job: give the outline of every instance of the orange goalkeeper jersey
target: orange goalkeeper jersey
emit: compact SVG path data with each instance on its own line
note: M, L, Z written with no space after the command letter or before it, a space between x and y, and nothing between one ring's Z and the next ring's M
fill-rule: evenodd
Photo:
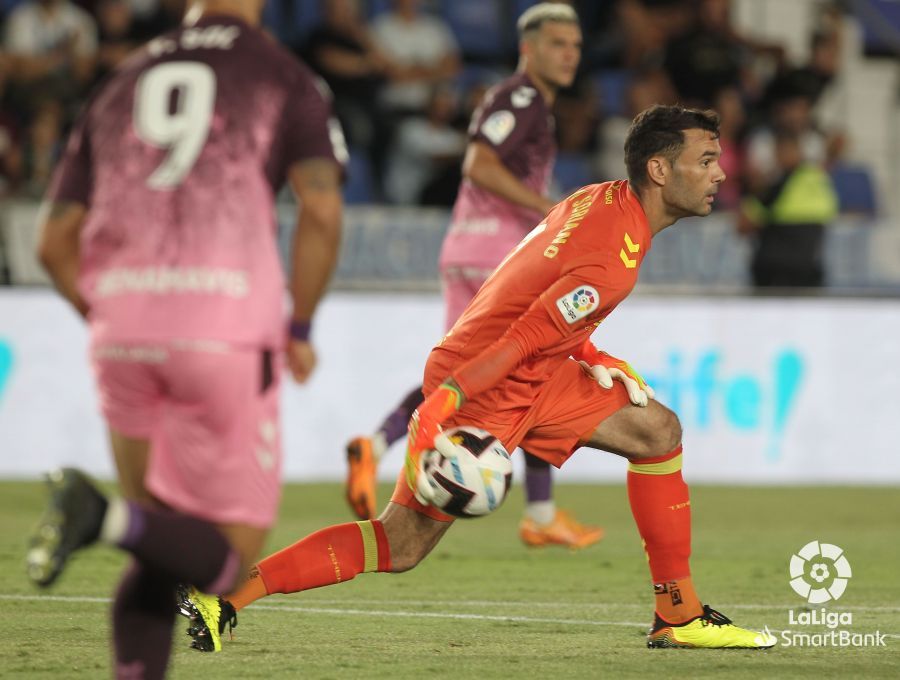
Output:
M450 331L432 353L426 373L426 393L448 376L452 376L469 399L505 379L518 384L523 393L544 380L584 343L598 325L633 289L642 260L651 246L651 234L644 211L626 180L585 186L554 207L545 220L529 233L492 274Z

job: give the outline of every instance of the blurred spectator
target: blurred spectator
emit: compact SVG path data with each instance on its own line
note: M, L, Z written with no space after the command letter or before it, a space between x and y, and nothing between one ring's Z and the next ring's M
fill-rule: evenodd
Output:
M470 121L475 111L481 104L488 90L503 78L498 74L495 78L485 78L473 82L463 91L455 125L462 131L466 131Z
M19 182L22 171L22 155L17 126L13 117L5 112L0 112L0 197L6 197L15 191Z
M720 143L722 154L719 160L719 165L726 174L727 179L719 188L715 205L717 210L735 210L739 206L743 187L744 151L742 138L746 119L744 104L739 91L734 87L721 89L715 96L713 107L720 115Z
M457 99L453 90L446 85L434 88L428 107L427 115L423 117L415 116L406 118L398 127L390 160L387 184L388 197L395 203L453 206L461 180L461 164L467 141L466 134L451 125L457 117Z
M133 18L133 38L140 44L180 24L185 10L185 0L126 0Z
M752 130L748 138L745 171L746 184L751 192L758 193L778 180L783 169L779 165L776 155L776 136L781 133L791 134L797 137L803 162L825 167L827 159L827 141L825 135L817 127L812 118L812 102L807 94L795 88L789 79L776 79L769 87L766 99L768 116L763 123Z
M141 21L153 16L159 12L161 5L160 0L126 0L132 15L136 21Z
M583 86L560 91L554 106L558 150L563 153L574 152L591 152L596 146L600 107L596 91L592 88Z
M775 168L771 182L747 198L742 205L738 230L756 239L751 269L754 285L758 287L818 287L824 284L824 227L836 217L838 209L837 199L829 175L818 165L805 160L802 134L794 130L781 129L773 137L773 158Z
M811 39L809 64L793 70L790 77L796 87L808 95L813 102L817 102L835 78L840 62L840 43L837 33L816 32Z
M835 2L824 0L807 65L785 69L783 49L741 36L731 22L730 0L572 0L593 38L586 40L585 57L595 59L580 87L561 92L555 106L559 152L587 167L587 174L599 180L622 175L622 144L632 115L654 103L690 102L714 108L721 114L722 164L729 178L719 193L716 208L735 209L742 189L759 194L777 182L781 172L775 157L776 135L794 132L799 136L803 160L828 168L843 152L846 109L836 86L846 19ZM302 0L321 3L321 22L303 44L303 57L328 82L334 94L334 107L357 157L366 157L375 200L446 203L456 168L442 163L440 150L453 138L441 101L446 93L431 98L436 88L460 71L460 47L444 19L424 12L420 0ZM58 142L46 138L54 129L65 129L87 86L105 75L142 42L180 22L185 0L21 0L7 16L4 49L9 54L7 108L0 111L0 189L41 186L44 162L55 153ZM464 130L484 76L499 64L468 66L459 77L463 105L453 107ZM396 177L411 176L412 158L419 158L427 169L402 187ZM388 8L366 24L363 8ZM597 63L624 68L596 71ZM510 10L510 0L489 0ZM95 20L77 6L93 8ZM436 138L423 139L426 129ZM465 92L474 85L474 97Z
M622 115L611 116L602 121L600 125L598 149L594 163L598 182L627 176L623 153L625 139L632 120L637 114L655 104L675 104L676 95L667 76L660 68L644 70L634 75L630 80L626 89L625 97L626 105Z
M842 155L846 142L843 130L844 107L830 95L834 83L839 69L841 44L839 34L836 30L816 32L811 39L810 61L800 68L785 69L777 75L769 85L774 97L787 92L803 94L810 103L810 117L823 132L826 144L825 156L827 164L831 165Z
M22 172L22 155L20 141L19 124L12 112L4 106L0 106L0 197L4 197L14 192L19 182ZM9 75L8 71L10 66L8 58L0 52L0 103L5 102L5 90Z
M37 110L28 128L24 144L23 163L24 186L23 193L38 199L46 190L54 167L59 155L62 142L62 130L63 114L59 102L49 99L38 105Z
M690 23L692 15L689 4L690 0L619 0L616 17L620 30L622 57L622 63L626 68L640 69L653 68L662 63L667 42L674 36L686 30Z
M419 0L393 0L393 10L377 16L372 23L372 35L375 43L388 59L386 71L388 82L382 93L382 101L389 111L397 113L424 113L429 101L432 86L456 76L460 69L459 50L454 36L444 21L437 17L419 14Z
M378 128L378 113L373 104L376 100L388 63L383 54L376 48L360 15L358 0L323 0L324 22L310 34L303 55L312 68L326 80L334 95L334 109L344 128L350 145L368 147L372 145Z
M729 0L699 0L693 23L687 31L671 40L667 46L665 54L665 68L681 100L688 105L706 107L711 106L716 93L725 88L736 88L740 86L742 68L748 57L745 47L732 28L729 15Z
M96 11L99 33L99 45L95 80L99 81L116 68L139 44L134 35L134 18L128 0L100 0L97 5Z
M727 87L737 87L745 100L754 103L760 98L765 85L760 73L770 73L782 67L786 56L783 46L748 38L737 31L731 20L732 0L688 0L690 21L681 29L670 29L670 39L665 51L665 66L682 103L709 108L720 90Z
M4 46L12 58L12 79L10 94L17 109L27 114L33 114L48 96L70 108L92 79L97 52L97 27L91 15L68 0L26 0L10 13L5 31Z
M624 36L617 18L617 7L621 0L565 0L574 7L579 18L584 37L584 44L582 50L582 59L580 65L584 72L591 73L603 68L620 68L623 64Z

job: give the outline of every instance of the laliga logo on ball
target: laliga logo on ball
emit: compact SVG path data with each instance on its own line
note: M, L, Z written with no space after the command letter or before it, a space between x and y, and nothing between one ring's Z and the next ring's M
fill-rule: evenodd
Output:
M844 592L852 575L851 567L841 548L835 545L813 541L806 545L791 558L790 565L791 587L800 596L806 598L809 603L819 604L840 598Z

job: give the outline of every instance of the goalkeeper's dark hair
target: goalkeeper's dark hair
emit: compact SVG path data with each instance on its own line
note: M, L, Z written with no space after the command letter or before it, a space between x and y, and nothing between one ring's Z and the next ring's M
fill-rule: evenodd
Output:
M636 188L644 188L647 183L646 167L648 160L654 156L662 155L672 164L680 154L685 143L684 130L701 129L712 133L717 139L719 135L719 116L715 111L686 108L679 105L655 105L636 115L628 131L624 146L625 160L629 182Z

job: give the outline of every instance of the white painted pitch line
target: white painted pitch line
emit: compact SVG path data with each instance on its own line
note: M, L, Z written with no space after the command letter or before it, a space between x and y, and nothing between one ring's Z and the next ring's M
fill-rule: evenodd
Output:
M391 611L297 606L285 605L265 605L253 604L253 608L258 610L345 615L387 617L426 618L473 620L551 624L609 626L633 626L648 627L648 622L606 621L541 618L532 617L433 612ZM46 601L84 603L111 603L111 598L106 597L35 595L14 595L0 594L0 600L15 601Z
M548 619L531 617L515 616L468 614L457 614L429 612L380 611L368 610L266 605L253 605L256 609L274 611L282 611L317 614L398 617L489 621L494 622L506 622L587 626L639 627L645 630L649 628L648 622L610 621L560 619ZM895 634L881 633L885 638L900 639L900 635ZM777 633L783 632L782 630L769 628L770 632Z
M542 618L507 615L489 615L435 612L420 612L350 609L292 606L266 605L256 605L253 607L261 610L294 612L320 614L410 618L426 618L499 622L572 625L587 626L602 626L641 627L645 629L649 627L647 622L608 621Z
M425 618L459 620L476 620L480 621L589 626L607 626L648 628L648 622L614 621L602 621L587 619L561 619L503 615L493 615L435 612L421 612L331 608L284 605L264 605L254 604L253 608L258 610L292 612L315 614L412 618ZM0 594L0 600L27 601L50 601L96 603L110 603L112 598L104 597L36 595L20 595ZM505 605L511 603L483 601L484 604ZM889 638L900 639L900 634L882 634ZM770 629L777 633L782 631L775 629ZM460 601L452 604L461 605Z
M645 611L649 609L649 601L642 603L630 602L626 603L604 602L543 602L468 600L404 600L403 603L412 606L489 606L543 608L592 609L612 609L633 608ZM769 605L757 604L716 603L714 608L725 610L735 609L740 610L783 611L804 609L804 604L784 603ZM864 612L900 613L900 607L872 606L849 606L840 608L841 611ZM340 604L347 603L346 599L311 598L305 601L318 605ZM397 604L397 600L379 600L365 599L366 603L374 605Z
M556 608L563 607L567 609L611 609L634 608L645 611L649 608L647 603L622 603L600 602L595 603L577 602L538 602L516 601L462 600L404 600L403 604L410 606L503 607ZM68 596L13 594L0 594L0 600L38 600L84 602L111 602L109 597ZM773 610L800 610L803 605L788 603L771 605L757 604L733 604L715 604L723 610L739 609L768 611ZM900 613L900 607L872 606L843 606L840 611L883 613ZM310 605L330 605L347 603L347 599L307 598ZM395 605L399 603L395 600L366 599L365 602L372 605ZM251 605L258 608L279 607L283 605Z
M83 603L109 603L113 600L109 597L71 596L41 595L9 594L0 594L0 600L15 601L47 601Z
M512 607L586 609L612 609L633 608L645 610L649 607L646 603L629 602L625 603L605 602L588 603L584 602L539 602L517 601L461 600L403 600L404 604L412 606L447 606L470 607L489 606ZM17 594L0 594L0 600L38 600L84 602L107 602L112 601L107 597L36 595ZM756 610L762 611L800 609L802 605L784 603L771 605L730 603L732 604L717 604L721 609ZM841 607L841 611L864 612L900 613L900 607L872 606L850 606ZM345 604L347 599L309 598L309 602L316 605ZM365 599L366 603L374 605L398 604L396 600ZM263 605L262 608L281 605Z

